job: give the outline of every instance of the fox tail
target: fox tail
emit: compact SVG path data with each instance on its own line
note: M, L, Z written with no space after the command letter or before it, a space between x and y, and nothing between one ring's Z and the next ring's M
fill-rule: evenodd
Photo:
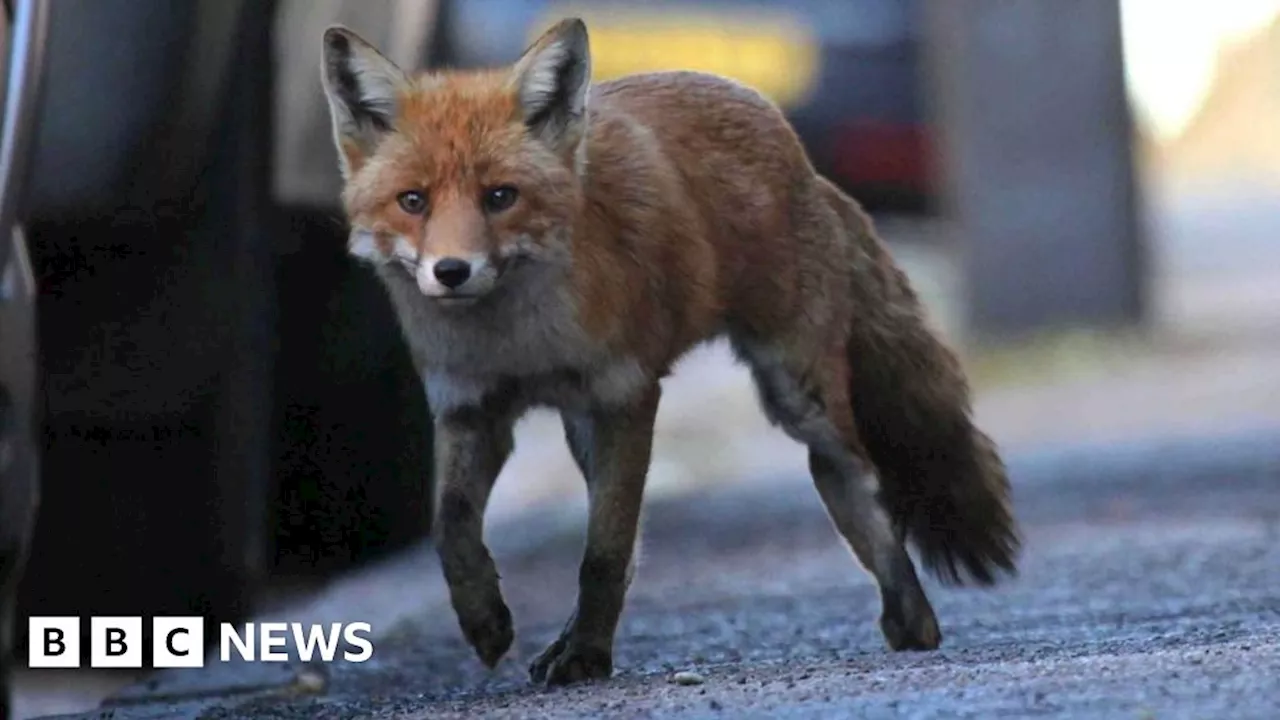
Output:
M926 568L946 584L965 584L964 574L980 585L994 585L1000 572L1014 576L1021 543L1011 507L1011 490L1004 464L993 441L972 422L969 384L957 357L926 324L923 309L905 274L897 267L874 232L872 222L855 201L828 184L830 199L843 219L868 272L859 272L854 292L857 312L848 342L852 404L859 435L880 477L883 499L898 528L917 549Z

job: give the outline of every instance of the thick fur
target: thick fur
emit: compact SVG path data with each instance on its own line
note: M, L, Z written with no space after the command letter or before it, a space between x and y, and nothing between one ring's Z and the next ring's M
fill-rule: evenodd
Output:
M512 644L511 620L483 536L483 513L494 481L511 449L511 425L530 407L546 405L560 410L572 454L589 485L590 511L577 603L561 636L530 666L531 677L554 685L611 674L613 639L634 565L637 530L662 376L694 345L725 336L756 379L763 410L774 423L809 449L811 475L834 526L881 589L883 637L893 650L936 648L942 633L902 542L908 536L918 544L929 567L954 580L962 568L983 583L1013 568L1017 544L1003 467L990 441L971 424L966 380L954 356L925 326L920 305L857 204L816 172L781 111L755 91L723 78L692 72L645 73L591 86L587 27L569 19L548 30L512 67L470 72L404 73L347 29L326 32L324 79L333 114L353 255L371 264L385 283L423 378L436 421L441 495L437 545L463 633L486 664L495 665ZM437 270L444 259L469 267L466 281L445 283Z

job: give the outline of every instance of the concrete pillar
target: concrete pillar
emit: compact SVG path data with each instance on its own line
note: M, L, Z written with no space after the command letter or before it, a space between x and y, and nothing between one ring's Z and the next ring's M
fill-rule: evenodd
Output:
M939 142L942 193L960 245L967 303L967 334L991 340L1069 326L1121 326L1140 322L1146 318L1146 261L1139 227L1130 112L1125 86L1118 0L921 0L927 93Z

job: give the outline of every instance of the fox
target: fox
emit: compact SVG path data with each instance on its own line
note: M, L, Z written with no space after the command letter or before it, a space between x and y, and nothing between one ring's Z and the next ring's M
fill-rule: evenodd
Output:
M956 352L945 342L861 205L816 169L779 105L733 79L695 71L653 71L593 83L588 28L581 18L567 17L550 26L512 63L498 67L403 70L347 26L333 24L323 34L322 80L332 123L350 257L372 268L387 295L424 386L435 432L437 517L431 534L461 633L484 665L494 669L514 644L513 620L483 536L485 508L496 480L514 447L513 423L534 407L558 411L570 455L587 484L588 509L575 604L559 636L528 664L529 682L553 686L608 679L614 672L614 642L637 561L641 509L663 381L677 361L697 346L723 339L749 371L767 421L807 448L809 473L831 523L879 590L881 634L890 651L933 651L943 636L907 545L943 584L989 586L1016 573L1021 542L1005 466L994 441L974 424L968 380Z

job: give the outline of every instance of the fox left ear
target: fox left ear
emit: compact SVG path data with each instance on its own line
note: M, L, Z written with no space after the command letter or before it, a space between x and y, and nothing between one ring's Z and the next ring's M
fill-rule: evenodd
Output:
M591 73L588 35L586 25L581 19L571 18L559 22L544 33L515 63L513 77L525 123L536 135L555 146L566 140L576 138L584 117Z
M354 32L336 24L327 29L323 37L324 49L322 79L331 114L334 138L339 154L343 175L348 176L372 153L384 134L391 129L401 95L411 85L407 74Z

